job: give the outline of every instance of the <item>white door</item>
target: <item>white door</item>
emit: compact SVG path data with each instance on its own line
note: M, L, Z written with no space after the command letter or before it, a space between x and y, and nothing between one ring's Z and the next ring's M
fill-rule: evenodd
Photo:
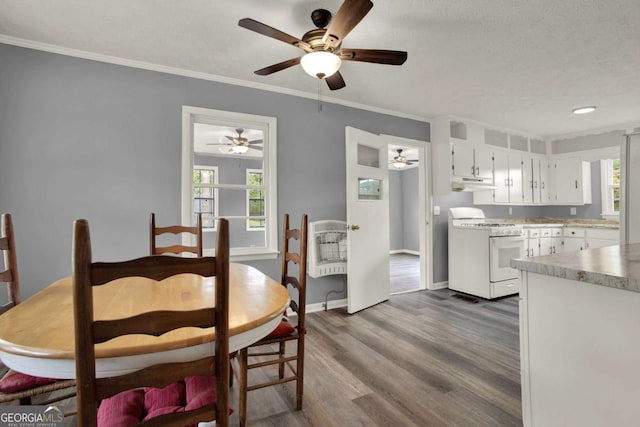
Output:
M346 139L347 225L348 230L347 275L348 291L347 298L348 312L353 313L389 299L390 293L389 270L389 184L387 162L387 143L379 136L346 126Z

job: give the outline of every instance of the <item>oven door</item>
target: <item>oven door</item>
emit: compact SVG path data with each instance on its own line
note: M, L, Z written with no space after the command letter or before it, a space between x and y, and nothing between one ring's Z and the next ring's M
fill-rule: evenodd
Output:
M510 267L510 261L515 258L520 258L523 256L525 240L523 236L506 236L502 237L490 237L490 282L496 282L506 280L514 279L518 277L518 270Z

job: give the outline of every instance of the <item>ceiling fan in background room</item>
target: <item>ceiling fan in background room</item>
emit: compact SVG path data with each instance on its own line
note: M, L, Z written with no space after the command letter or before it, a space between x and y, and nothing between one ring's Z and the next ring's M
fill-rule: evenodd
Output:
M263 139L254 140L250 141L246 138L242 136L244 129L238 127L235 131L239 135L235 136L224 135L230 141L227 143L206 143L206 145L221 146L221 152L224 146L228 149L222 152L229 154L242 154L247 153L250 148L259 151L263 151L263 147L257 145L263 143Z
M402 154L404 150L402 149L398 149L395 151L399 154L398 155L393 157L393 161L389 163L393 166L393 167L398 169L402 169L409 165L413 165L413 164L418 162L418 159L413 159L409 160Z
M249 18L241 19L238 24L242 27L302 49L306 52L303 56L287 60L255 71L259 75L268 75L286 69L295 65L300 64L306 73L319 79L324 79L331 90L337 90L346 86L343 78L338 70L343 61L356 61L392 65L401 65L407 60L407 52L403 51L342 48L342 42L352 29L360 22L373 6L371 0L345 0L333 18L331 12L324 9L314 10L310 17L317 28L309 31L299 39L267 25Z

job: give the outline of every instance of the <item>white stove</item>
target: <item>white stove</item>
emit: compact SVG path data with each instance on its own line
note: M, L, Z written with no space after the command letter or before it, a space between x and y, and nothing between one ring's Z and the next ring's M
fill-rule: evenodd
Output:
M522 226L518 224L508 223L501 219L487 219L481 209L466 207L450 208L449 217L449 288L455 290L490 299L519 292L519 278L518 271L510 267L510 259L523 257L525 236Z

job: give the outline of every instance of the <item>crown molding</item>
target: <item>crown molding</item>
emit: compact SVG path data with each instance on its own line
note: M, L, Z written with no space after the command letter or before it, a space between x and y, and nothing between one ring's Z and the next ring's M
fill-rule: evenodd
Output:
M316 93L312 93L265 84L206 73L123 58L34 41L0 34L0 43L52 53L134 68L141 69L203 80L211 81L261 90L315 100L397 117L429 123L429 118L368 105L325 96L320 96Z

